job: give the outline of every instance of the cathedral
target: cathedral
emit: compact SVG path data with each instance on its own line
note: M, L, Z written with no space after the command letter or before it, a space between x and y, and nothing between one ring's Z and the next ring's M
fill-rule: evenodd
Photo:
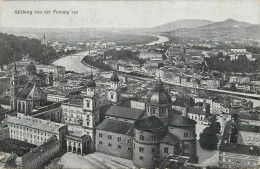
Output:
M110 79L110 88L107 92L107 101L100 105L99 97L95 92L96 84L91 73L91 78L87 85L87 93L84 99L84 108L83 125L89 130L91 130L93 143L91 144L95 144L95 151L99 151L108 154L132 160L136 167L147 168L154 168L159 166L165 158L175 155L185 156L189 157L189 162L193 163L197 163L198 159L196 153L196 137L195 130L196 122L184 116L182 116L172 110L172 101L169 93L165 90L163 82L159 78L155 84L152 93L149 95L147 100L145 110L124 107L120 105L122 97L120 87L120 81L117 74L114 71Z
M65 102L61 103L63 123L70 124L74 122L82 126L84 131L83 136L78 138L70 134L66 135L66 145L67 151L73 151L83 153L88 153L97 151L127 159L133 160L136 167L145 168L157 168L167 157L174 156L187 156L190 163L197 163L198 159L196 153L196 137L195 130L196 122L180 114L172 109L172 100L167 90L165 90L164 85L160 78L155 83L152 91L146 100L144 109L139 109L126 107L121 104L123 99L121 89L120 79L115 71L110 78L110 87L107 91L106 95L106 99L101 101L100 95L96 90L97 86L91 71L90 80L85 83L85 87L80 104L76 105L69 102ZM19 87L19 79L16 69L15 63L13 66L12 78L10 82L11 87L10 101L11 109L20 113L27 115L31 115L33 108L40 107L46 105L46 96L40 87L40 84L33 78L27 81L23 87ZM31 76L35 75L35 69L33 64L29 64L27 68L28 72ZM79 145L83 147L78 151Z

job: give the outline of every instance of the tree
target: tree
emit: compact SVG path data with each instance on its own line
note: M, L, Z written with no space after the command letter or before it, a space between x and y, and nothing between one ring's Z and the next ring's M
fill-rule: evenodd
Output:
M203 130L204 131L200 134L200 138L199 141L202 148L210 150L215 150L217 149L218 139L218 138L215 132L211 127L208 127Z
M212 115L211 121L210 128L212 128L212 129L216 134L220 134L221 126L219 122L217 122L216 117L216 115L214 115L213 117Z

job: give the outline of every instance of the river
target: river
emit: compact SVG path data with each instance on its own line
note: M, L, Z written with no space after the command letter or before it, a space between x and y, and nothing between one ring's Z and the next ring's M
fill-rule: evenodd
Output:
M84 51L86 52L81 52L74 54L69 55L61 58L53 62L54 65L62 66L65 67L66 71L73 71L79 73L83 73L92 71L90 67L85 65L81 63L81 61L85 56L89 54L89 51ZM98 70L94 69L93 69L94 72Z
M91 68L90 67L85 65L81 63L81 61L84 57L85 56L90 52L86 51L85 52L81 52L74 54L69 55L59 59L53 62L54 65L62 66L65 67L66 71L73 71L79 73L90 72ZM154 35L146 34L145 35L155 36L159 38L157 41L154 41L147 44L145 45L154 45L159 43L163 43L169 41L169 39L167 37ZM93 68L93 71L97 71L99 70L94 70Z

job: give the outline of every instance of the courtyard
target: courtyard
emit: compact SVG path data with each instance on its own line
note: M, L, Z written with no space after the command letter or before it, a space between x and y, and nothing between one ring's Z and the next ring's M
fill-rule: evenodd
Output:
M83 156L74 154L70 152L68 152L62 156L57 164L62 165L63 165L63 168L135 168L133 162L130 160L125 159L109 155L98 152L92 153L94 154L90 154Z

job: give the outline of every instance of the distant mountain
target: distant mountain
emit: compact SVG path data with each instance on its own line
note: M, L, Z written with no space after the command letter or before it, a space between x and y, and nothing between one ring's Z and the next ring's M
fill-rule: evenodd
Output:
M163 33L162 34L170 38L170 39L174 37L180 36L187 37L202 37L209 38L216 37L219 39L224 39L228 37L239 38L249 38L260 39L260 25L256 25L245 22L242 22L231 19L228 19L221 22L216 22L194 28L182 28L167 32Z
M246 27L254 25L246 22L242 22L231 19L227 19L221 22L216 22L202 26L204 28L212 28L227 27L240 27L238 26L242 27Z
M192 19L182 19L184 20L179 20L168 23L158 26L147 29L152 32L167 32L182 28L194 28L206 25L213 23L213 22L208 20Z

